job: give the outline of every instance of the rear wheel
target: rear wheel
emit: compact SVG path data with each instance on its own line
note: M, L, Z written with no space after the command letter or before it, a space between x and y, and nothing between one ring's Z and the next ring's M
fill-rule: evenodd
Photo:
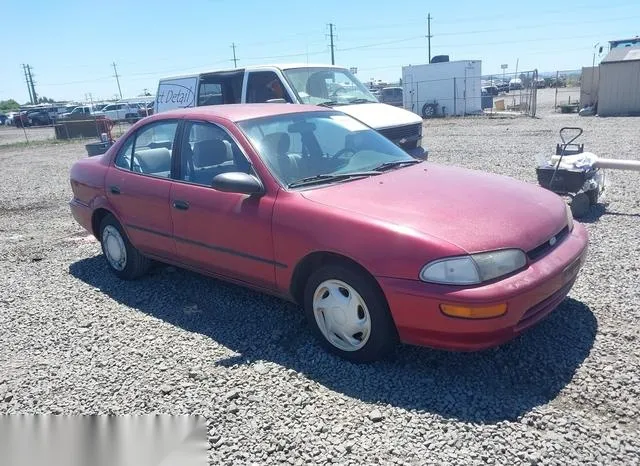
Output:
M324 266L313 273L306 284L304 296L304 307L307 320L323 347L342 358L355 362L368 362L380 359L388 355L394 348L398 340L396 329L390 314L385 297L372 279L354 267L336 264Z
M120 278L126 280L132 280L138 278L146 273L150 266L150 260L144 256L131 244L122 227L113 215L109 214L101 221L100 228L100 238L102 250L111 271Z

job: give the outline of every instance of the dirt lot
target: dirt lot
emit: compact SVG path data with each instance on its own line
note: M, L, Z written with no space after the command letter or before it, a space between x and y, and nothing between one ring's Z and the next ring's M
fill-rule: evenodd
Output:
M402 346L390 361L358 367L327 355L315 344L298 309L279 300L173 268L160 267L147 278L133 283L120 282L109 273L98 244L73 222L67 204L70 197L68 170L73 161L85 156L83 143L0 148L0 337L0 413L200 413L208 418L211 463L218 464L327 464L640 464L640 307L640 173L608 171L607 205L599 205L584 222L590 234L590 256L569 298L542 323L514 341L496 349L474 354L459 354ZM494 119L480 118L433 120L424 125L432 161L495 172L535 183L535 155L554 152L560 126L583 125L586 149L606 157L640 159L637 148L640 119L586 118L549 112L541 118Z

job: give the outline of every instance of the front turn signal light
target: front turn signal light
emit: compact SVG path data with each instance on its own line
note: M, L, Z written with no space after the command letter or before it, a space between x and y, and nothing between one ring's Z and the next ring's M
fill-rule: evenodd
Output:
M453 317L469 319L483 319L499 317L505 314L507 310L507 304L505 303L489 306L467 306L448 304L441 304L440 308L443 313L448 316Z

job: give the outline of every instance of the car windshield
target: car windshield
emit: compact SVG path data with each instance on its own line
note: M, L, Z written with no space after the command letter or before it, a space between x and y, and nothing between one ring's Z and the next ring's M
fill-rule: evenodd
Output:
M347 70L338 68L305 67L284 70L284 75L302 103L318 105L319 104L336 105L357 104L378 101L360 81Z
M305 185L318 185L380 174L384 171L419 162L379 133L353 118L340 112L327 111L315 112L311 111L266 117L243 121L238 124L273 174L284 186L293 187Z

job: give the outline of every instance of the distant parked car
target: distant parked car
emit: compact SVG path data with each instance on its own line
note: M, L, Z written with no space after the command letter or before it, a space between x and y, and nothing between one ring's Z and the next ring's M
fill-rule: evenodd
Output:
M107 266L119 279L132 280L147 273L153 258L282 297L300 305L314 334L325 348L346 359L363 363L389 355L398 341L452 350L479 350L503 344L538 323L565 299L586 259L588 237L585 227L574 221L566 202L550 190L511 178L418 160L375 130L339 110L315 105L267 103L208 106L160 112L133 125L105 154L76 161L70 170L71 210L75 220L100 241Z
M497 86L489 85L490 86L486 86L482 87L482 93L484 93L487 95L491 96L495 96L499 95L499 90Z
M10 126L14 125L14 119L17 114L17 112L8 112L6 115L6 119L4 123L6 126Z
M509 90L519 90L523 89L523 87L522 80L519 78L513 78L515 79L511 79L509 83Z
M30 126L30 122L29 120L28 113L25 109L16 113L13 118L13 125L17 127L25 127Z
M72 111L67 113L63 113L59 118L63 120L79 120L92 118L95 112L93 107L89 105L84 105L82 106L78 106L74 107Z
M495 85L500 93L507 93L509 90L509 82L507 81L497 81L496 80Z
M97 112L95 112L96 116L103 116L114 121L121 121L125 120L134 121L140 117L138 112L139 108L136 104L120 103L114 103L106 106L101 110Z
M403 87L386 87L381 89L379 98L380 102L391 105L396 106L403 107Z
M55 111L51 111L47 109L36 109L28 112L27 115L28 119L31 126L38 126L51 125L55 120Z
M153 101L142 106L138 111L138 114L139 118L143 118L147 116L149 116L153 114L155 102Z

